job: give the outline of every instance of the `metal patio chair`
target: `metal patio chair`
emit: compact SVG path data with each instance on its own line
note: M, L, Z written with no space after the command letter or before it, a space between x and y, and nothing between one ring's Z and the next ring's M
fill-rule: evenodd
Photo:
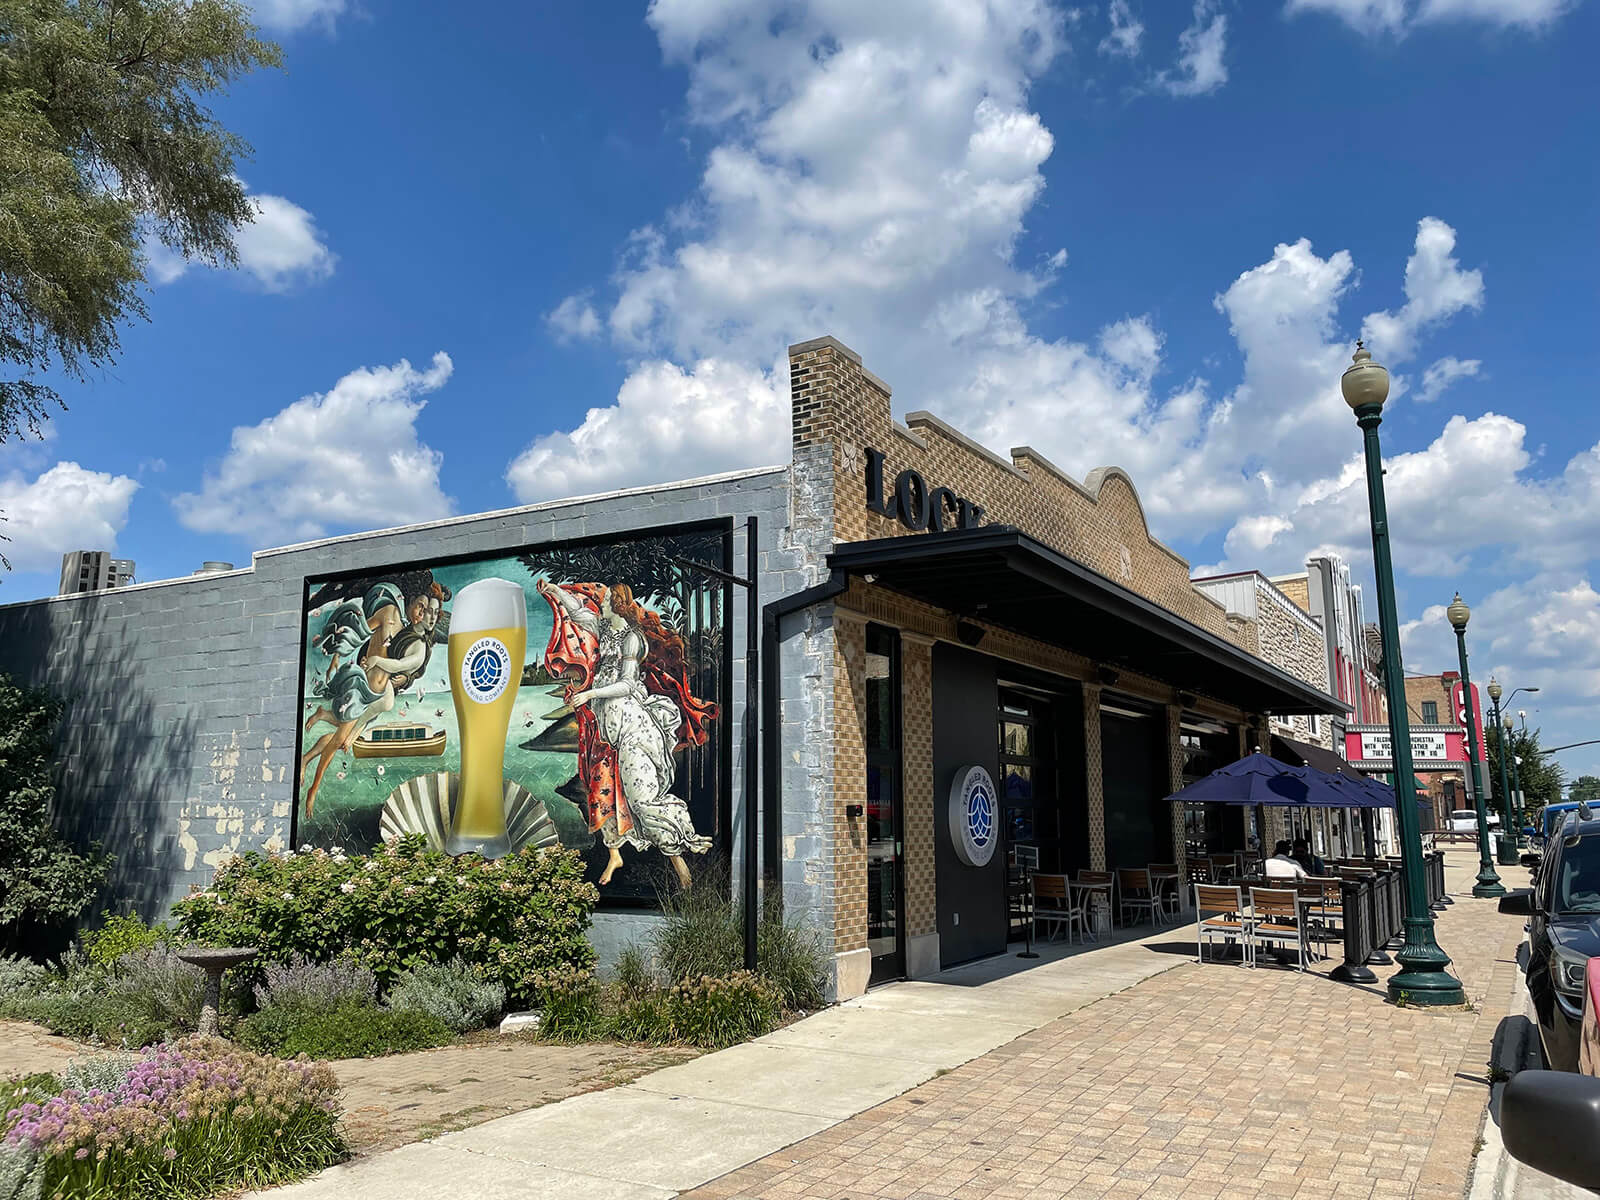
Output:
M1152 924L1162 924L1162 912L1161 903L1154 891L1149 870L1145 868L1118 868L1116 873L1117 908L1124 924L1128 924L1127 917L1128 912L1147 912Z
M1260 958L1259 945L1264 942L1282 944L1292 941L1297 948L1299 968L1303 972L1307 967L1307 950L1306 925L1300 907L1300 897L1294 889L1249 888L1250 911L1249 933L1252 943L1252 960L1258 963Z
M1244 965L1253 966L1249 928L1249 916L1240 887L1202 884L1196 884L1194 889L1197 920L1197 962L1205 963L1204 948L1208 941L1233 941L1239 944Z
M1036 924L1054 928L1045 939L1053 942L1061 926L1065 924L1070 944L1075 928L1087 937L1086 909L1080 894L1075 895L1067 876L1058 874L1041 873L1032 875L1033 918Z

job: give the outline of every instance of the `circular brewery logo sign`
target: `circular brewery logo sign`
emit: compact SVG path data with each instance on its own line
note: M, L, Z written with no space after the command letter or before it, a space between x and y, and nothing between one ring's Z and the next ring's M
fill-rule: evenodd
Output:
M992 858L998 841L999 821L995 785L985 767L975 765L957 773L952 785L949 803L949 826L956 854L966 865L980 867L987 865Z
M479 703L489 703L501 696L508 684L511 664L508 648L497 638L487 636L477 640L468 649L462 662L462 682L468 698Z

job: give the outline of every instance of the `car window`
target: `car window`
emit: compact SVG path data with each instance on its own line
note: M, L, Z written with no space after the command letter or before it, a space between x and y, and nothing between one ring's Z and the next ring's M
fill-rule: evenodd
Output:
M1555 893L1552 911L1556 913L1600 913L1600 838L1592 835L1580 839L1575 845L1564 846L1553 883Z
M1476 814L1474 810L1454 810L1451 814L1452 818L1458 820L1476 820Z

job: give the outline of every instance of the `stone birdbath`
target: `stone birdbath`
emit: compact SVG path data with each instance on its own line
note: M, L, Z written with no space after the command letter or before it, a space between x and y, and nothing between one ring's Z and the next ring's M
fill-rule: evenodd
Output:
M181 961L200 967L207 975L202 1009L199 1020L198 1033L205 1036L220 1037L220 982L225 971L258 956L258 948L218 948L192 947L177 953Z

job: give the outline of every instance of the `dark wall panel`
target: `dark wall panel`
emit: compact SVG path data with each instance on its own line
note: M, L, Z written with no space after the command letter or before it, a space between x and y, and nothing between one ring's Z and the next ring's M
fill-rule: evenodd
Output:
M1172 861L1170 806L1162 798L1168 794L1168 776L1163 744L1165 728L1159 717L1136 719L1103 714L1101 725L1104 768L1104 799L1108 868L1141 867L1153 862Z
M998 777L998 690L993 659L941 643L934 648L933 673L934 797L938 929L942 964L948 966L1005 950L1006 943L1005 866L1003 853L998 851L985 868L967 867L956 855L946 816L950 788L958 770L977 764Z

